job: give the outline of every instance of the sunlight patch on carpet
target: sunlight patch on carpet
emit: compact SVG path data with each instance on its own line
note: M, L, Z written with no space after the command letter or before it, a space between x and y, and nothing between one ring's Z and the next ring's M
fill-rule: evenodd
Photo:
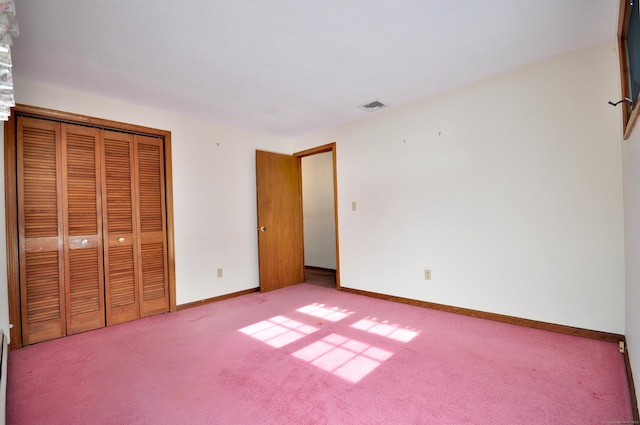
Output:
M323 304L314 303L309 305L302 307L296 310L301 313L307 314L314 317L322 318L329 321L333 322L337 322L349 316L353 312L348 312L348 310L337 307L328 307Z
M353 383L357 383L393 355L393 353L341 335L334 333L299 350L291 355L346 380Z
M385 337L402 342L409 342L417 336L419 332L413 329L409 329L396 324L391 324L386 321L380 321L375 318L369 318L363 319L351 325L351 327L360 330Z
M239 329L239 331L271 346L275 348L280 348L298 340L318 330L317 328L282 316L276 316L271 318L251 325L244 328Z

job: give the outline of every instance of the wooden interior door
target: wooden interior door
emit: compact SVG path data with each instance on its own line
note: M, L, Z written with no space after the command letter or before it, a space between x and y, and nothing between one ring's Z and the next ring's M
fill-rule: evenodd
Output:
M138 203L134 178L135 166L133 135L119 132L101 131L104 163L103 172L103 221L104 243L106 324L111 325L140 318L139 306L140 300L137 284L139 269L137 250L138 227L136 206Z
M98 130L90 127L62 124L62 150L63 206L65 221L65 238L64 242L66 311L67 335L105 327L102 223L100 185L101 179L100 154Z
M62 156L60 140L61 134L59 123L23 117L19 117L17 123L17 172L18 194L18 224L21 316L23 343L26 345L66 335L66 324L65 313L66 309L63 238L63 211L61 166Z
M256 159L258 238L260 290L264 292L304 282L304 257L301 179L299 159L292 156L256 150Z

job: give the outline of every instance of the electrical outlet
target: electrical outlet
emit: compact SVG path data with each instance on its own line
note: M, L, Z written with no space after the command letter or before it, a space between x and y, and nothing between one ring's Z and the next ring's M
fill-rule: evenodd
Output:
M222 278L223 276L223 270L222 268L218 268L217 271L217 278Z
M425 269L424 272L424 276L425 280L431 280L431 270L429 269Z
M619 349L620 353L624 353L625 351L625 342L623 341L619 341Z

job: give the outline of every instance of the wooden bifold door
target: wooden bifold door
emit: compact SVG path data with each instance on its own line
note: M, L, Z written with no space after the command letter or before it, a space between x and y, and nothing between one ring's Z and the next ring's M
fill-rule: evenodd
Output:
M16 119L16 182L20 313L22 344L26 345L135 319L171 310L168 280L167 234L163 139L154 137L18 115Z

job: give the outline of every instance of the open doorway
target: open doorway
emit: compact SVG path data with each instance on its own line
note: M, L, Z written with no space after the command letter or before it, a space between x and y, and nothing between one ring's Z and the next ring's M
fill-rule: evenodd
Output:
M338 260L335 170L335 144L325 146L296 154L300 159L301 163L302 193L304 234L304 249L305 281L315 285L334 288L339 288L339 279L337 278Z
M335 142L289 155L256 150L257 225L260 291L264 292L300 283L305 281L304 242L302 192L302 162L304 158L327 152L331 154L331 178L326 180L332 185L333 223L334 250L331 255L336 262L309 264L316 271L323 271L335 275L331 286L340 289L340 279L336 176L336 161ZM326 201L331 205L331 198Z

